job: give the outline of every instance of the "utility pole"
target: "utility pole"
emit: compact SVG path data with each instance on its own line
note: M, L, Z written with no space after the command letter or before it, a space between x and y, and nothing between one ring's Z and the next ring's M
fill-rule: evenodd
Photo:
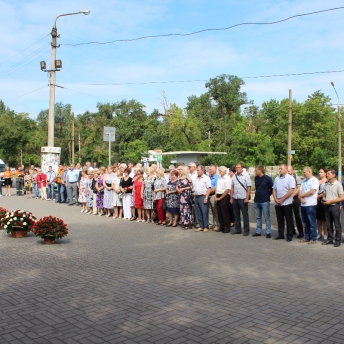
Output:
M341 126L340 106L339 96L336 90L335 86L333 82L331 82L331 84L334 89L337 96L338 102L337 106L338 118L338 171L337 175L338 177L338 181L341 182L342 180L342 144L341 131L342 133Z
M71 144L72 148L71 146L72 156L72 164L76 163L75 162L75 159L74 154L75 154L74 150L75 142L75 136L74 129L75 131L74 124L74 120L73 118L72 125L72 146Z
M208 135L208 148L210 148L210 138L211 132L209 131L205 133L209 134Z
M291 165L292 158L291 154L292 138L292 91L293 90L289 89L289 105L288 124L288 150L287 154L288 160L287 158L288 164L288 166Z
M79 143L79 163L81 163L81 136L79 131L79 141L78 139Z

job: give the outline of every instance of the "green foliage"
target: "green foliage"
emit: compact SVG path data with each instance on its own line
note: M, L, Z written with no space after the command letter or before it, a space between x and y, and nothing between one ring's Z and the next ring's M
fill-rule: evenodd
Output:
M73 115L71 104L57 103L55 107L55 145L62 147L61 162L70 163L72 150L76 152L75 157L78 162L79 138L80 133L80 145L81 161L96 161L100 165L108 165L108 142L103 142L103 126L111 126L116 128L116 140L111 145L112 152L111 161L139 161L143 153L151 149L160 149L164 151L194 150L227 152L227 155L210 155L202 158L201 163L231 166L240 160L245 166L264 165L278 165L287 161L288 99L264 101L260 108L248 100L246 93L241 91L244 81L233 75L220 75L205 84L207 91L199 96L192 95L188 97L185 109L169 103L166 98L164 103L165 115L160 115L157 109L148 115L143 104L133 99L110 103L98 103L95 113L87 111L77 116ZM292 148L297 152L292 160L295 167L301 169L307 164L317 170L321 167L336 166L338 145L337 138L337 114L330 104L330 99L320 91L316 91L303 102L293 101L293 124ZM17 114L0 102L0 157L12 166L19 164L20 151L23 150L23 160L26 165L30 163L39 164L40 158L40 147L47 144L48 110L42 110L34 121L25 113ZM166 168L172 157L163 156L163 163ZM74 147L72 141L72 126L73 120L75 125L75 136Z

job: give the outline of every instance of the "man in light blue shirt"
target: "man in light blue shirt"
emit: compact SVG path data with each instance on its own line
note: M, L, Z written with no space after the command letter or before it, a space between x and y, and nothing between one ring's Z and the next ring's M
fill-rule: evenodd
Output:
M292 241L293 235L292 203L293 199L293 193L296 186L295 179L288 174L288 170L287 165L283 164L279 167L280 175L276 177L273 186L273 197L275 201L275 208L278 225L278 236L273 239L277 240L284 239L284 221L287 225L287 237L286 241L288 242Z
M220 176L217 172L216 174L217 169L215 165L211 165L209 168L209 176L211 183L211 189L209 195L210 195L208 203L209 205L209 228L211 228L215 231L219 229L219 224L217 210L217 206L215 203L215 197L216 197L215 193L217 182L220 177Z
M75 165L73 164L70 165L70 170L67 172L66 185L68 193L69 203L70 204L67 205L72 206L75 202L73 202L73 196L74 196L76 200L76 203L78 203L77 194L77 183L79 176L79 171L75 169Z

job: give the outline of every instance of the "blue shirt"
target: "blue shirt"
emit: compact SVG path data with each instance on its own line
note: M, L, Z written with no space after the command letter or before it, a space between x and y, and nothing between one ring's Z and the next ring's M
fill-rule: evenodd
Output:
M79 174L79 170L74 169L73 171L71 170L70 169L67 173L68 182L70 183L73 183L78 181Z
M217 182L220 177L220 175L216 173L212 176L209 174L209 177L211 181L211 188L214 188L217 184Z
M256 190L255 195L254 202L259 203L271 202L270 201L270 197L272 193L272 188L273 184L272 179L270 176L264 175L261 177L256 176L255 179L255 184Z

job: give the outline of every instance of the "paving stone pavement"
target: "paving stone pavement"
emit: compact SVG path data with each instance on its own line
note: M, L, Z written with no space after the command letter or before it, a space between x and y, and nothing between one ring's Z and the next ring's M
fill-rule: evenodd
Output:
M55 245L45 245L31 234L26 238L17 240L0 231L0 343L51 343L55 344L136 343L344 343L343 246L339 248L302 244L296 242L274 241L261 237L256 238L210 232L202 233L101 217L80 213L80 207L63 205L22 197L0 197L0 205L12 210L20 209L32 211L37 217L52 215L61 217L69 226L70 234Z

